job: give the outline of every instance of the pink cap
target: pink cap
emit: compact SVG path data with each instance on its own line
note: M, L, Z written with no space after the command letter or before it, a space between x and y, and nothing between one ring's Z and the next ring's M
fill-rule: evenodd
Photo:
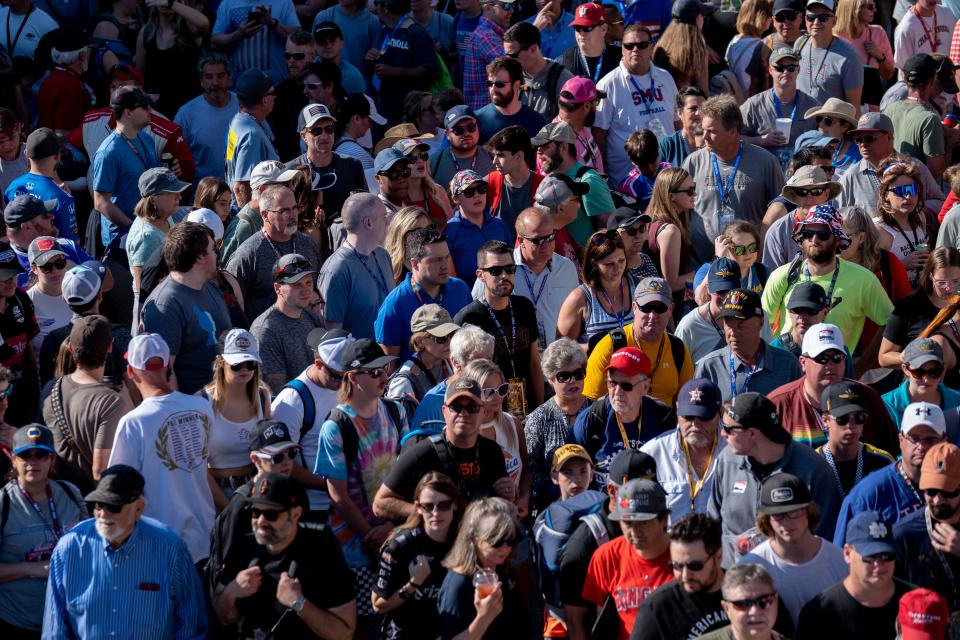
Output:
M572 104L582 104L606 97L605 93L597 90L596 86L591 79L580 76L575 76L564 83L561 89L560 96L560 100L565 103Z

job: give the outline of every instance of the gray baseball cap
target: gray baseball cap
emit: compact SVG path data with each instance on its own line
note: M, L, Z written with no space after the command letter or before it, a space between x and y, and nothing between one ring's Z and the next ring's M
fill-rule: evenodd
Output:
M629 481L619 488L609 519L613 521L643 521L652 520L667 511L666 494L662 486L653 480L643 479L635 479Z

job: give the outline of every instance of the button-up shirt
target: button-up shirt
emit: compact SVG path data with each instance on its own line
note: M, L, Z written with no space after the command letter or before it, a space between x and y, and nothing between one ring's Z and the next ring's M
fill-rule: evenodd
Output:
M657 479L667 494L667 505L670 510L670 522L675 523L691 512L706 514L719 454L726 447L726 440L717 433L714 449L711 454L706 472L701 478L689 464L681 441L682 437L678 428L660 435L642 445L639 449L656 460L656 469ZM691 500L691 477L694 484L700 482L696 495Z
M503 36L504 28L483 16L477 27L467 41L464 62L463 90L468 105L474 109L479 109L490 102L486 83L487 79L486 67L494 58L504 55Z
M206 636L208 624L201 583L185 543L166 526L155 520L143 517L136 525L132 534L121 546L114 548L96 532L94 518L79 524L63 537L51 556L42 634L43 639L84 638L138 640L201 639Z
M755 368L747 365L734 353L733 357L735 382L731 382L730 370L729 366L731 351L728 345L705 356L696 367L695 376L707 378L714 382L720 389L723 401L730 400L734 394L732 387L735 383L737 394L749 391L765 394L787 383L802 377L802 371L798 361L789 352L770 346L763 347Z

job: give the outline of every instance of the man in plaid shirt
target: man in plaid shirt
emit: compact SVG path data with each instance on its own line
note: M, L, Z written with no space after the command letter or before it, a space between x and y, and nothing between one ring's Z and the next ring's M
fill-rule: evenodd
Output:
M504 55L503 33L510 24L511 15L516 5L516 1L481 0L483 14L477 27L468 39L464 61L464 70L463 89L468 105L474 109L479 109L490 102L487 86L486 66L496 57Z

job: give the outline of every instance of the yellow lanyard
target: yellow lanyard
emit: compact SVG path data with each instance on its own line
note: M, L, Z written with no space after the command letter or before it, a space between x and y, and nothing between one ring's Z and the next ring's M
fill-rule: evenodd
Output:
M622 422L618 414L614 411L615 417L624 445L626 449L632 449L631 445ZM640 426L640 420L641 416L638 414L638 431Z
M715 433L712 441L710 454L708 457L706 467L703 475L699 480L695 481L694 476L695 472L687 443L679 433L678 434L684 454L691 496L690 505L691 512L695 511L695 498L702 488L705 480L709 473L710 466L717 442L717 436Z

